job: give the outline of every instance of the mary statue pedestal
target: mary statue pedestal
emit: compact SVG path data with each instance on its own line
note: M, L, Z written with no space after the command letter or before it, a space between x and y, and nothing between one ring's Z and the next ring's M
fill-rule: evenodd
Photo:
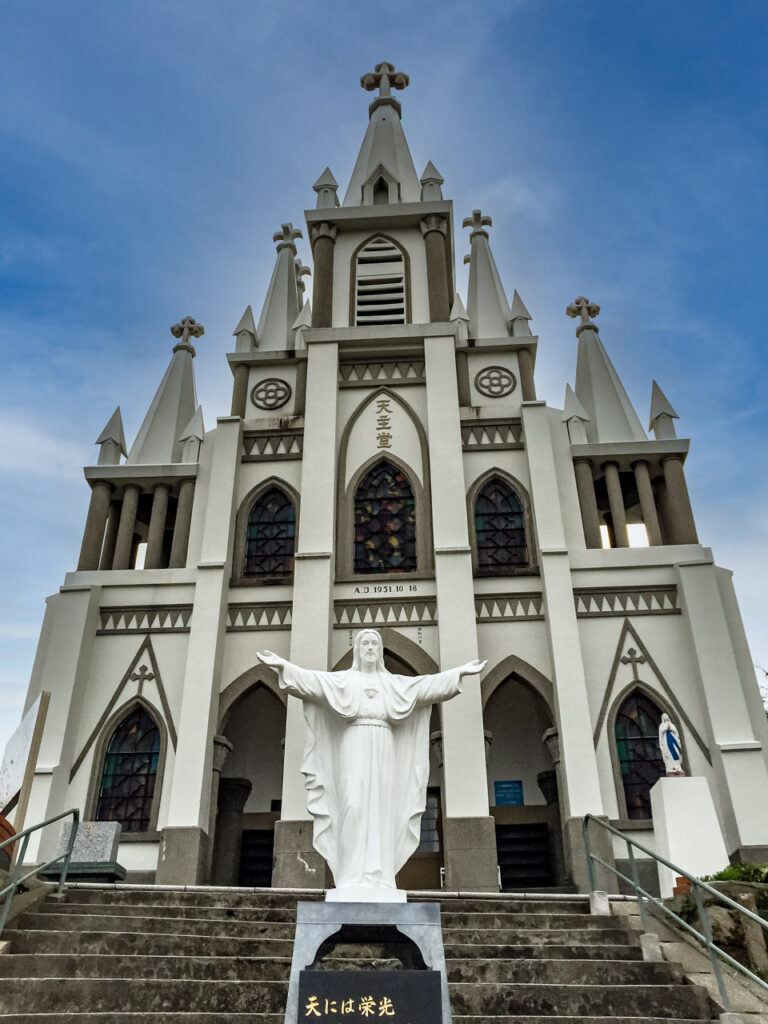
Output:
M458 695L462 675L479 673L485 665L478 661L432 675L409 677L392 674L384 667L382 639L376 630L359 631L354 640L352 669L338 672L303 669L270 652L259 652L259 660L277 670L280 687L303 701L306 724L306 746L301 769L306 781L308 809L314 820L313 844L332 870L336 888L328 891L326 901L363 902L406 902L406 893L396 888L395 875L418 846L429 771L429 721L431 705Z

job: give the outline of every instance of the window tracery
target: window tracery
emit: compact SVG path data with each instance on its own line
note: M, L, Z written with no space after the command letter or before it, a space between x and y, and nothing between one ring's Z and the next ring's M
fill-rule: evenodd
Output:
M416 567L415 501L413 491L404 473L389 462L383 461L374 466L361 482L355 493L354 512L354 573L386 573L414 571Z
M282 582L292 574L296 532L296 517L294 505L285 493L274 486L257 500L250 511L246 531L246 545L243 574L247 578L254 578L262 582Z
M524 511L521 501L512 489L501 480L494 477L481 488L475 500L474 514L478 575L485 576L507 575L509 571L528 564Z
M658 733L662 711L641 689L634 689L618 708L615 724L615 737L619 768L626 802L627 818L651 818L650 788L665 772L658 739Z
M144 707L135 707L114 730L106 750L96 812L96 820L120 822L123 832L141 832L149 830L161 744L159 727Z

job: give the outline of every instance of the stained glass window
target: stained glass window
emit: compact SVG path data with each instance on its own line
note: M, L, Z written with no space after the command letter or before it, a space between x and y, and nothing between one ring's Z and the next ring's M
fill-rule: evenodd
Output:
M146 710L138 706L119 724L110 741L106 752L95 820L121 822L123 832L141 832L149 829L160 749L160 735L158 727Z
M284 492L277 488L271 488L256 502L250 512L247 528L244 576L258 579L262 582L281 582L292 574L296 531L296 518L294 506Z
M524 512L520 500L511 488L497 478L493 478L482 487L476 498L474 511L478 575L485 576L505 575L510 570L527 564L528 560L526 541Z
M412 571L416 569L415 502L413 492L404 474L388 462L380 462L364 478L356 491L354 513L355 526L354 573L387 573Z
M628 818L651 818L650 788L665 771L658 740L658 732L662 712L641 690L635 690L622 702L616 717L615 733L620 770L626 801Z

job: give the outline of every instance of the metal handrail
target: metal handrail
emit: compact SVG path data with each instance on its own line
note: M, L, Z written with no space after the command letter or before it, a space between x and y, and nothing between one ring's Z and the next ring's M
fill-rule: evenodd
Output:
M709 920L705 913L700 891L706 892L734 910L768 930L768 921L744 907L705 882L656 853L605 821L591 814L586 814L582 824L582 832L586 853L590 887L593 892L596 888L594 863L598 863L631 886L637 894L642 924L645 931L650 931L649 925L653 919L644 900L650 901L706 946L725 1011L731 1010L731 1001L726 988L719 960L723 960L758 984L763 990L768 991L768 983L723 950L714 942ZM700 932L664 903L640 886L633 847L659 863L674 871L676 876L687 878L691 883L699 920L704 932ZM633 878L628 877L611 864L591 852L589 838L589 822L595 822L607 831L625 841Z
M0 849L21 842L21 846L10 868L11 882L0 891L0 900L5 899L0 914L0 936L7 921L13 899L20 885L35 875L61 862L62 866L58 888L59 895L63 892L69 867L80 817L79 809L73 808L50 818L43 822L25 829L0 843ZM22 867L31 834L70 815L74 820L65 852L44 864L36 866L22 877L17 876Z

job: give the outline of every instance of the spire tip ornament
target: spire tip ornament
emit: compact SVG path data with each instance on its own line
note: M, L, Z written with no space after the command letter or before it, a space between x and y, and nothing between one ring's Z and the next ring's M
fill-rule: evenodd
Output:
M401 90L409 85L409 76L405 73L396 71L395 66L387 62L381 62L375 66L374 71L364 74L360 80L362 88L369 92L379 88L379 99L391 97L391 88Z
M567 306L566 313L570 318L580 317L581 322L577 331L587 325L595 327L591 319L600 314L600 307L598 304L591 302L584 296L578 296L573 303Z
M201 337L205 332L204 326L191 317L187 316L170 328L172 335L176 338L180 339L180 343L174 347L173 351L185 350L190 351L194 357L195 351L190 341L190 336L197 338Z

